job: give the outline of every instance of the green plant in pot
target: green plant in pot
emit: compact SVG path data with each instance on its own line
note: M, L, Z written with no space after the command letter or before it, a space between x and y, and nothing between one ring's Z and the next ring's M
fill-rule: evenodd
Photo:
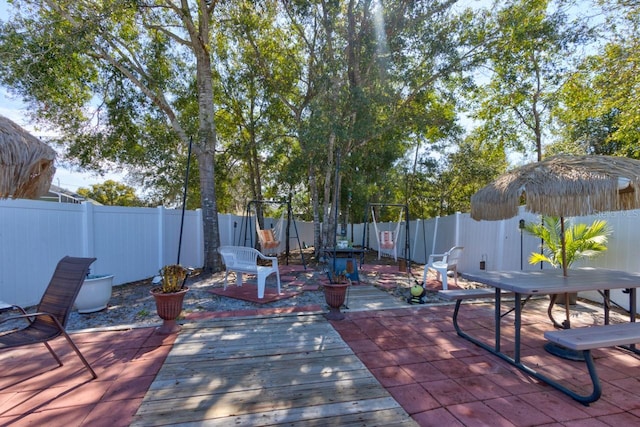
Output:
M155 299L157 312L159 316L163 321L162 326L158 329L158 333L165 334L171 334L180 331L181 327L176 321L182 310L182 305L185 295L188 290L185 284L189 271L188 269L178 264L164 266L161 270L159 286L154 287L151 292Z
M565 240L564 257L567 269L577 260L596 256L607 250L608 237L612 231L605 220L595 220L590 225L582 223L575 224L570 221L565 221L564 240ZM526 223L524 229L527 233L542 239L542 252L532 252L528 260L529 264L536 264L540 262L546 262L556 268L563 266L562 228L560 218L551 216L542 216L542 223ZM563 303L560 299L557 303Z

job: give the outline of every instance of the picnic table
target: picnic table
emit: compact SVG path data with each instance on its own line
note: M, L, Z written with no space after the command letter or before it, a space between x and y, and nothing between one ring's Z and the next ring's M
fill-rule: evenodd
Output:
M601 391L599 380L591 354L592 349L601 347L622 346L638 354L634 344L640 342L640 323L635 324L636 310L636 289L640 284L640 273L633 273L604 269L582 268L569 271L564 277L561 270L513 271L484 271L461 274L465 279L485 284L493 288L495 334L493 343L488 343L470 335L461 329L458 323L458 317L461 301L465 298L464 293L451 294L450 299L457 299L453 320L458 335L483 348L521 370L561 391L583 404L587 405L600 397ZM521 361L521 344L523 297L579 292L581 291L602 291L605 299L604 308L604 325L545 332L545 338L551 341L582 352L592 381L593 391L588 395L580 395ZM501 338L502 298L506 292L514 295L514 345L513 358L501 350ZM624 289L629 295L630 326L609 325L609 301L611 289ZM478 298L472 291L468 298Z

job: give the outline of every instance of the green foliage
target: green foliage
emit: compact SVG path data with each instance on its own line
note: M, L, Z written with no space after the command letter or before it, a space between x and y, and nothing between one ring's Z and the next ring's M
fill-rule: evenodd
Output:
M39 125L55 129L67 157L82 167L102 170L114 164L126 170L154 204L177 206L182 202L188 142L193 135L194 149L188 185L187 206L241 213L250 199L283 199L291 195L297 217L325 222L337 197L341 217L359 221L368 202L409 204L412 215L426 217L468 210L470 195L506 168L509 150L540 151L555 122L561 141L549 150L639 156L637 115L638 5L622 1L604 5L611 8L607 43L576 69L569 59L591 39L584 22L571 21L565 0L499 0L488 9L463 10L449 0L323 2L315 1L260 1L212 2L206 11L198 8L207 2L186 1L180 12L169 2L12 0L11 18L0 24L0 81L26 102ZM334 180L337 156L341 161L337 194ZM211 94L203 89L205 82L214 85ZM460 118L463 111L473 122Z
M568 61L589 32L580 23L572 22L561 7L562 3L549 0L515 0L499 3L497 12L489 17L488 32L495 33L489 44L487 52L488 83L482 84L475 93L473 115L480 123L489 139L501 143L507 148L518 150L525 153L536 152L539 161L542 156L543 139L551 134L551 110L558 102L557 93L571 65Z
M596 220L591 224L572 224L570 220L565 222L565 231L564 235L565 241L566 265L568 269L576 260L595 257L602 252L607 250L608 237L612 232L605 220ZM559 217L542 216L542 223L526 223L524 231L543 240L543 253L532 252L528 260L530 264L534 264L545 261L555 267L563 267L563 262L562 258L561 221Z
M113 206L144 206L144 202L136 196L135 189L124 184L122 184L112 180L106 180L104 183L91 185L91 189L83 188L79 188L77 191L81 196L92 199L104 205Z
M637 33L640 23L640 6L635 2L612 2L603 5L611 12L603 33L608 40L596 53L587 57L578 65L577 70L563 88L562 95L563 103L556 112L559 123L559 147L553 147L556 152L567 146L572 151L581 153L613 155L640 158L640 147L638 143L640 136L640 119L637 112L637 107L640 102L640 94L637 89L640 84L640 77L637 70L637 65L640 60L640 38Z

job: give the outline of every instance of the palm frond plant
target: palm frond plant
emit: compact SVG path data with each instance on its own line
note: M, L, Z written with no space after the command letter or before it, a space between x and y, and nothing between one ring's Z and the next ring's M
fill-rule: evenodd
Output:
M596 220L590 225L582 223L573 224L569 221L565 221L565 230L564 234L566 267L569 268L576 260L594 257L607 250L608 238L612 231L605 220ZM542 239L542 253L532 252L528 260L531 265L541 262L546 262L555 267L563 267L561 221L559 217L543 216L541 223L526 223L524 228L527 233Z

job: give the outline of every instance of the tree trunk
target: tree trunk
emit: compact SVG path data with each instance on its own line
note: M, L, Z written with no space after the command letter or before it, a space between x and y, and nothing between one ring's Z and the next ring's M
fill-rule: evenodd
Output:
M323 206L323 230L322 237L324 246L331 246L334 244L335 236L335 228L333 211L332 206L334 206L333 199L331 196L331 192L333 180L332 178L334 173L335 166L334 161L335 141L336 137L333 132L329 135L329 140L327 152L327 166L325 172Z
M320 219L319 206L318 191L317 180L315 175L316 173L314 167L311 165L309 169L309 185L311 194L312 208L313 219L314 235L314 249L316 256L319 256L322 245L321 234Z
M208 9L202 1L197 34L190 32L197 63L196 75L197 83L199 128L198 132L197 157L200 175L201 206L203 213L204 251L204 263L203 268L205 272L213 272L220 271L222 265L217 250L220 245L218 214L215 184L215 163L216 131L214 119L214 102L210 52L207 44L210 39L209 14L204 12Z

